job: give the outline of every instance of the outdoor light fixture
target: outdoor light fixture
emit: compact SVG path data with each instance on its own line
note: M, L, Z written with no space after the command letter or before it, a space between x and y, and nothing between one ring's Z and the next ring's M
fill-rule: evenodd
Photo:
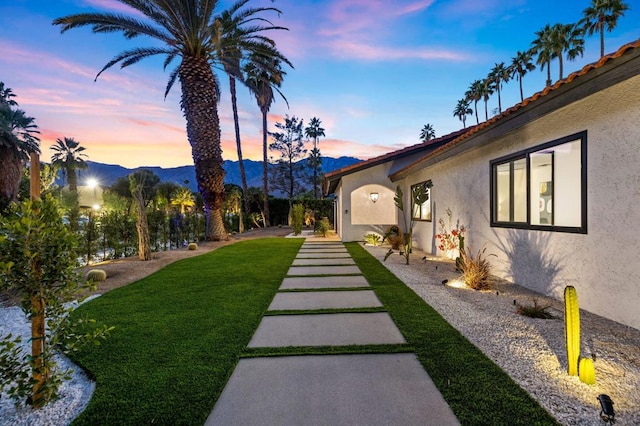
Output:
M370 198L373 203L376 203L379 197L379 193L375 192L371 192L370 194Z
M601 405L601 409L600 416L605 423L609 423L614 424L615 422L615 413L613 407L614 403L608 395L604 394L600 394L597 398Z

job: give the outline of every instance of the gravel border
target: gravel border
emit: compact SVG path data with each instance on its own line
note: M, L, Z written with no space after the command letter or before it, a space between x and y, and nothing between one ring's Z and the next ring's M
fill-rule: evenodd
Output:
M607 394L613 399L617 425L640 425L640 331L585 311L581 309L581 354L595 355L596 385L585 385L577 377L566 374L566 357L564 337L563 302L547 297L506 281L496 279L491 291L477 291L443 285L443 280L454 281L461 275L455 272L454 262L417 251L411 256L411 265L406 265L404 257L394 255L383 261L389 247L363 247L425 301L507 373L563 425L604 425L599 416L601 406L596 398L599 394ZM556 318L547 320L529 318L516 313L514 303L532 306L534 297L541 304L548 304Z

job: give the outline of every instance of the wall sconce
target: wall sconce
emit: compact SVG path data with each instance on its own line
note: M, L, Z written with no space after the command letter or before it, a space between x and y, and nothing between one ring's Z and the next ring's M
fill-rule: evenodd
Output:
M379 193L375 192L371 192L373 193L370 193L370 198L373 203L376 203L379 197Z

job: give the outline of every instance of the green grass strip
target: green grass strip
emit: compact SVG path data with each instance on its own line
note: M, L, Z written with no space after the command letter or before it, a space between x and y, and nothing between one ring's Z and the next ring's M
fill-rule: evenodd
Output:
M403 334L408 343L414 347L418 358L460 421L464 425L557 425L556 420L502 370L447 322L431 307L357 243L346 243L349 252Z
M199 256L179 261L140 281L109 292L77 309L75 315L87 314L99 322L117 327L109 338L98 347L87 347L72 358L97 381L96 390L87 408L73 424L78 425L116 424L121 425L159 424L170 425L200 425L204 423L277 290L303 241L299 239L270 238L239 242Z
M334 346L316 346L312 347L306 346L279 347L263 348L247 348L242 355L242 358L285 356L302 355L323 355L366 354L395 353L401 353L414 352L414 348L408 344L381 344L377 345L356 345Z

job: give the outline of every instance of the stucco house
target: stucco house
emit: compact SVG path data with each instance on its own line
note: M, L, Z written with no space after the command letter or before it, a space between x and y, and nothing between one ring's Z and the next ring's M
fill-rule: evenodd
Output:
M426 252L441 255L434 240L440 218L447 219L445 211L451 209L453 222L466 227L466 243L474 252L486 244L496 275L546 295L561 299L565 285L574 285L578 291L581 308L640 330L640 44L640 39L627 45L559 81L485 122L434 140L362 162L325 175L325 194L334 194L336 207L335 226L343 241L361 241L369 231L382 232L391 224L404 225L392 200L397 186L405 193L405 205L410 206L411 187L431 181L429 202L411 209L417 220L414 230L414 246Z

